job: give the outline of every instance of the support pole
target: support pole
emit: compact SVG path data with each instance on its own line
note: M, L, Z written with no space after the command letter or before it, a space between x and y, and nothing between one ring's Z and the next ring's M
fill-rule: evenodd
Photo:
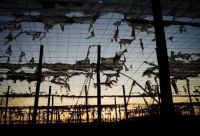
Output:
M131 77L121 72L120 73L120 74L130 79L137 85L139 86L137 87L139 87L146 93L155 101L158 103L160 102L156 99L155 100L155 96L154 96L150 93L147 91L146 90L146 89L141 86L138 82Z
M133 81L131 86L128 98L127 103L128 104L129 103L130 97L132 93L133 87L135 83L135 81Z
M54 96L52 94L52 101L51 114L51 125L53 123L53 119L54 109Z
M58 123L60 123L61 122L60 117L60 110L58 108Z
M81 124L82 123L82 119L81 114L82 116L81 112L82 113L80 104L78 107L79 115L79 123Z
M6 95L6 101L5 110L5 114L4 118L5 116L4 121L5 126L7 123L7 114L8 104L8 100L10 88L10 86L8 86L7 94Z
M9 124L12 124L12 116L11 107L9 110Z
M75 113L76 117L75 115L76 119L75 117L75 122L78 123L78 108L79 107L75 106Z
M121 106L119 104L119 119L121 122Z
M47 111L47 124L49 124L49 113L50 105L51 91L51 86L49 86L49 91L48 98Z
M175 113L173 103L171 90L170 81L170 75L168 57L166 43L164 28L163 20L162 16L162 12L160 0L151 0L154 22L155 31L156 43L157 49L156 47L157 56L159 71L160 86L161 98L161 116L165 118L169 118L174 117Z
M56 109L56 120L55 118L57 124L58 122L58 111Z
M126 101L125 88L123 84L122 88L123 86L123 91L124 101L125 113L126 121L128 118L127 105Z
M111 111L111 107L109 110L109 116L110 122L112 122Z
M101 92L100 77L100 65L101 51L101 47L102 46L98 45L98 49L97 60L97 72L96 70L97 74L97 98L98 112L98 124L102 123L101 122L101 108L102 110L101 105Z
M31 105L29 108L28 118L29 120L28 119L28 124L31 124Z
M19 115L19 121L21 125L22 123L22 114Z
M191 97L190 90L190 86L189 81L190 80L186 79L187 85L187 89L189 97L190 103L190 109L191 115L195 115L194 109Z
M117 106L116 101L116 97L114 97L115 109L115 119L117 123Z
M41 119L40 115L41 113L41 109L38 109L38 124L40 124L40 119Z
M87 86L85 84L85 100L86 106L85 104L86 108L86 115L87 123L89 123L89 119L88 106L88 95Z
M1 109L0 118L0 125L3 117L3 111L4 113L3 109Z
M36 124L36 120L38 107L39 96L40 86L41 80L42 66L43 52L43 45L41 45L40 48L40 53L38 66L37 73L37 82L36 91L34 104L34 108L32 122L34 124Z

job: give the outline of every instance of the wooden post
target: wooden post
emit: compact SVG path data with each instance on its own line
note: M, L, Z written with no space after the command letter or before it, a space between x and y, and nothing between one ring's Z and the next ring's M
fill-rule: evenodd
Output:
M81 106L80 105L78 106L79 110L79 123L83 122L82 121L82 116L81 118L82 113L81 115L82 110L81 112Z
M58 108L58 123L60 123L60 110Z
M101 105L101 86L100 82L101 84L100 79L100 65L101 51L101 47L102 46L98 45L98 49L97 60L97 71L96 69L97 75L97 98L98 112L98 124L102 123L101 122L101 108L102 110Z
M157 82L157 85L156 90L159 103L159 107L161 103L160 97L159 86Z
M1 109L0 120L0 125L3 117L3 109Z
M37 71L37 82L36 91L34 104L34 108L32 122L34 124L36 124L36 119L38 107L39 96L40 86L41 81L42 67L43 52L43 45L41 45L40 48L40 53L38 66Z
M73 108L72 115L71 115L73 118L73 123L76 123L76 112L75 105Z
M109 115L110 123L112 121L111 112L111 107L109 110Z
M79 109L78 104L76 108L77 114L77 123L79 123Z
M170 75L168 58L166 42L164 28L163 20L162 15L162 11L161 7L160 0L151 0L154 22L155 31L156 43L157 48L156 48L158 64L159 72L160 85L161 99L161 116L166 119L170 118L175 116L175 114L172 97L170 82Z
M121 72L119 72L120 74L132 80L133 80L133 81L137 86L138 84L138 88L139 87L152 98L152 99L158 103L160 102L154 97L156 96L154 96L150 93L147 91L146 90L146 89L141 86L138 82L131 77Z
M60 123L60 111L61 110L57 109L57 120L58 118L57 123Z
M9 124L11 124L12 120L11 112L12 114L11 109L11 108L9 108Z
M23 116L22 124L26 123L25 122L25 115L23 113L22 117Z
M44 125L46 123L46 119L45 112L43 109L43 119L42 120Z
M131 93L132 93L133 87L135 83L135 81L133 81L130 89L128 98L127 103L128 104L130 99Z
M49 113L50 105L51 91L51 86L49 86L49 92L48 97L47 110L47 124L49 124Z
M76 120L78 124L79 122L79 110L78 106L76 106L76 110L77 120Z
M189 81L190 80L186 79L187 85L187 89L189 97L190 103L190 109L191 115L195 115L194 109L191 97L190 90L190 86Z
M76 123L78 123L78 118L79 120L78 113L78 106L75 106L76 116Z
M20 112L20 124L22 124L22 114Z
M55 111L55 122L57 123L58 122L57 109Z
M121 106L119 104L119 119L121 122Z
M127 104L126 101L125 88L123 84L122 88L123 86L123 93L124 101L125 113L126 119L128 119Z
M86 106L85 104L86 108L86 115L87 123L89 123L89 119L88 106L88 97L87 86L85 84L85 100Z
M116 97L114 97L115 109L115 119L117 123L117 106L116 101Z
M29 113L28 115L29 121L28 121L30 125L31 121L31 105L29 108Z
M77 116L76 105L74 107L74 122L77 123Z
M42 109L38 109L39 113L38 111L38 124L40 124L40 120L41 116L40 118L41 110Z
M8 104L8 100L10 88L10 86L8 86L6 97L6 101L5 110L5 114L4 118L5 116L4 121L5 126L7 123L7 114Z
M54 109L54 96L52 94L52 101L51 114L51 125L53 123L53 119Z

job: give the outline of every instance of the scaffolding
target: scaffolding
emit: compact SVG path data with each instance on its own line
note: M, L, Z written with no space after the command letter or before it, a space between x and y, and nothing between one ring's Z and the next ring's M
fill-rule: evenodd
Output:
M88 0L87 2L62 0L26 0L22 2L12 0L8 0L0 5L0 38L1 42L0 59L0 124L39 124L62 123L70 123L113 122L117 122L143 116L160 115L165 118L171 118L176 115L190 115L192 116L200 114L199 100L200 96L200 48L198 47L200 36L200 24L199 20L200 10L200 3L196 0L187 1L185 0L169 1L161 0L130 0L126 1L112 0L105 1L99 0Z

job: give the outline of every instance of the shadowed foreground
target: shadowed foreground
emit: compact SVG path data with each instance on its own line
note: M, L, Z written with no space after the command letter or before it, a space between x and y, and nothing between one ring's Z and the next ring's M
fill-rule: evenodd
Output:
M74 124L49 124L29 125L14 125L0 126L0 131L4 130L9 133L9 132L13 133L14 132L23 132L25 131L29 133L37 133L38 131L46 133L56 132L57 133L63 133L61 132L67 133L71 131L71 132L76 133L81 131L74 131L77 130L85 130L88 132L91 132L86 130L98 129L113 129L117 130L115 132L122 129L126 129L127 131L126 132L130 131L145 130L154 130L163 129L171 131L172 130L178 130L185 131L192 130L192 131L200 129L200 116L188 116L176 117L175 119L161 120L161 118L157 116L151 116L146 117L143 117L131 119L127 121L116 122L112 122L108 123L109 122L103 122L102 124L98 125L96 123L86 124L87 123L78 124L72 123ZM105 131L101 131L101 133L103 132ZM14 131L9 131L12 130Z

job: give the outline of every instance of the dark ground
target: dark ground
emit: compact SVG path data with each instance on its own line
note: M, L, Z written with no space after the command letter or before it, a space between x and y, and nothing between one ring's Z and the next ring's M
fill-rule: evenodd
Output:
M154 134L159 133L162 131L162 135L169 133L179 132L184 133L182 132L196 133L197 136L200 134L200 116L184 116L182 117L178 116L173 119L169 119L163 120L160 117L156 116L149 116L147 117L133 118L127 121L119 121L121 122L106 123L104 122L98 126L97 123L85 124L86 123L78 124L52 124L46 125L48 124L32 125L6 125L8 126L2 125L1 124L0 129L1 135L4 131L6 134L13 133L20 134L24 133L29 135L30 134L42 134L42 133L46 135L53 134L64 134L68 135L72 133L72 134L81 133L81 135L90 134L107 134L108 132L115 133L121 132L124 133L150 133Z

